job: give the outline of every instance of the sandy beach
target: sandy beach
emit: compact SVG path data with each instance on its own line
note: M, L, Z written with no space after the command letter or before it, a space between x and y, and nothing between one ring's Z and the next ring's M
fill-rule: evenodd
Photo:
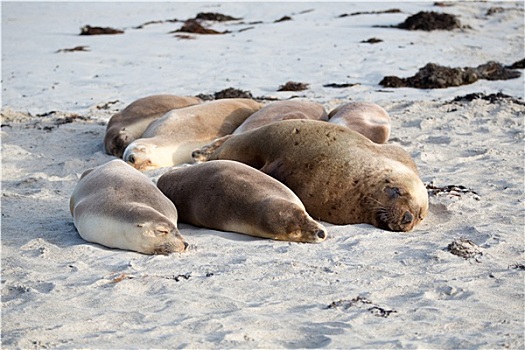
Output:
M250 2L203 3L2 2L1 231L2 349L81 348L238 348L525 349L524 124L525 111L524 68L513 68L521 77L505 80L480 79L472 84L438 89L394 88L379 85L384 76L411 77L429 62L448 67L477 67L493 60L508 67L524 59L524 2L488 2L435 3L427 2L254 3ZM387 232L365 224L340 226L324 223L330 237L320 245L280 242L179 224L180 231L190 245L188 251L165 256L151 256L89 244L77 233L68 207L71 194L83 171L115 159L104 152L103 139L108 118L138 98L163 93L191 96L210 95L230 87L248 92L265 103L275 99L304 98L323 104L327 112L347 101L369 101L383 106L393 120L390 143L400 145L411 154L429 191L430 215L410 233ZM422 10L454 14L462 25L454 30L411 31L393 27ZM176 32L187 20L207 11L236 17L235 21L202 21L203 26L226 34L210 35ZM86 36L78 35L85 25L116 28L123 34ZM307 90L279 92L277 88L289 81L308 83ZM161 169L145 173L153 180L168 169ZM376 43L363 42L373 38L382 40Z

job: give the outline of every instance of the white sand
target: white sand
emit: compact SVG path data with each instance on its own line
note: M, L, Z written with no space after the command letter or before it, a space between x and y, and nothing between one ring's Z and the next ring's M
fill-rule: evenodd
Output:
M2 3L2 348L485 348L524 349L524 127L525 105L506 100L492 104L487 101L449 103L454 97L473 92L504 93L524 100L523 77L506 81L482 81L466 86L438 90L384 89L377 84L384 75L411 76L429 61L448 66L475 66L494 60L508 65L524 57L523 3L464 3L444 8L434 7L431 2L391 3L191 3ZM68 199L82 171L110 160L101 143L109 116L139 97L166 92L184 95L215 92L231 86L251 91L256 96L288 97L296 94L323 103L328 110L343 102L364 100L379 103L390 113L393 123L391 142L402 145L416 159L423 181L439 186L461 185L475 192L431 195L431 215L409 234L386 232L367 225L337 226L327 224L330 238L318 245L278 242L180 225L181 232L192 246L189 252L167 256L147 256L86 243L76 233L68 208ZM180 28L181 23L154 24L140 30L131 28L148 21L192 18L199 12L218 12L243 18L244 23L210 23L211 28L236 32L222 36L196 36L195 40L179 40L166 32ZM472 28L450 32L412 32L371 26L396 24L420 10L451 12ZM468 260L449 253L447 246L461 236L475 243L478 254ZM87 24L125 29L125 35L79 37L80 27ZM279 94L276 88L290 80L310 83L309 91ZM342 13L399 8L403 13L338 17ZM344 89L323 88L326 83L360 83ZM79 45L89 46L89 52L55 53ZM377 45L359 43L373 36L385 40ZM506 10L487 17L487 8L501 6ZM272 23L287 14L293 21ZM107 109L96 109L112 101Z

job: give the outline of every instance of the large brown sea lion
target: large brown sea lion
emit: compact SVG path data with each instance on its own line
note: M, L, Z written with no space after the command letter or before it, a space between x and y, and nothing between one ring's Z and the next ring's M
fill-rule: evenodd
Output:
M368 223L380 228L395 231L410 231L426 216L428 209L428 195L425 187L419 178L416 166L410 156L400 147L393 145L377 145L362 135L345 127L324 122L307 120L289 120L274 123L239 135L226 136L194 152L194 158L198 161L225 159L234 160L247 164L268 174L282 182L295 192L304 204L308 212L313 218L336 224L347 224Z
M321 242L327 237L325 228L309 216L299 198L283 184L269 176L247 165L237 162L225 160L218 160L174 169L161 176L157 183L158 188L177 206L180 221L199 226L219 230L236 232L254 236L279 240L302 242Z

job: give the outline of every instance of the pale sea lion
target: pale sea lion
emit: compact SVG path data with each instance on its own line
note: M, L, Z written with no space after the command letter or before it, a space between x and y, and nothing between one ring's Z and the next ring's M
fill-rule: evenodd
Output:
M264 106L252 99L222 99L171 111L159 119L150 124L140 139L135 140L126 149L124 153L124 160L139 170L147 170L175 165L192 161L191 153L194 149L202 146L219 137L230 134L245 120L252 114Z
M271 177L247 165L237 162L225 160L218 160L175 169L166 173L159 178L157 186L177 207L180 221L194 225L219 230L236 232L258 237L297 242L319 242L325 240L327 233L323 226L309 216L299 198L283 184Z
M320 104L315 102L304 100L290 100L286 101L282 101L272 102L250 116L237 128L233 134L239 134L280 120L301 119L323 120L327 121L328 117L324 107Z
M239 135L226 136L194 152L194 158L198 161L225 159L235 160L252 166L268 174L282 182L295 192L304 204L308 212L313 218L335 224L347 224L368 223L380 228L395 231L409 231L425 217L428 211L428 195L424 185L419 178L416 165L407 153L400 147L393 145L377 145L362 135L345 127L324 122L307 120L288 120L274 123Z
M386 143L390 137L391 121L390 117L386 111L380 106L374 103L362 102L352 102L341 105L329 113L329 122L347 127L365 136L374 142L380 144Z
M104 142L106 153L121 158L126 147L137 138L140 138L150 123L155 120L161 117L171 110L198 104L202 102L201 98L170 95L154 95L138 99L119 112L112 116L107 124Z
M187 246L177 228L177 211L173 203L161 193L159 189L147 177L124 162L118 159L92 169L85 171L75 188L70 199L70 211L73 216L75 225L80 235L84 240L109 247L135 251L147 254L166 254L184 251Z

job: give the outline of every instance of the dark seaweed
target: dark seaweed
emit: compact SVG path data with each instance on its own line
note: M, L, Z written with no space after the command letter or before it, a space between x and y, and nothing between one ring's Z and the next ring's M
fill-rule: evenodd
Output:
M447 14L448 13L428 12L423 11L418 13L407 18L404 22L397 25L397 28L408 30L422 30L426 31L439 30L451 30L462 27L460 22L455 15Z
M243 19L241 18L237 18L230 16L218 13L214 13L208 12L205 13L201 12L202 13L198 13L195 19L200 20L214 21L221 22L239 20Z
M300 91L307 90L310 84L298 82L289 81L283 85L281 85L277 91Z
M87 25L81 28L80 36L81 35L107 35L122 34L125 32L124 31L108 27L94 27Z
M429 63L419 70L414 76L406 78L400 78L396 76L387 76L383 78L379 84L385 87L410 87L424 89L444 88L471 84L480 79L493 80L504 80L517 78L521 76L520 72L515 70L509 69L498 63L492 61L474 68L471 67L457 68L444 67L434 63Z

